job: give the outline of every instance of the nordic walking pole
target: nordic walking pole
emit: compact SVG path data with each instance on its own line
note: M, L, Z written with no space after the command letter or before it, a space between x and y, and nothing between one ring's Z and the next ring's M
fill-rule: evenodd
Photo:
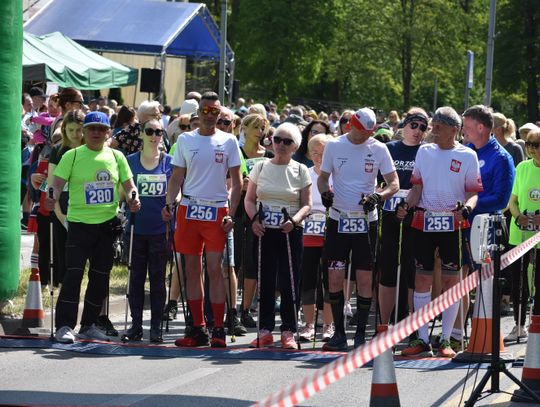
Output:
M520 262L519 279L518 313L517 330L518 328L517 335L517 343L520 344L521 328L521 322L523 295L523 282L524 266L525 268L524 261L524 256L521 256ZM521 229L521 242L525 242L525 230ZM525 210L523 214L527 216L527 211Z
M289 233L286 233L286 240L288 259L290 278L291 290L292 294L293 308L295 316L295 321L296 339L298 350L301 350L301 346L298 327L298 317L295 288L293 267ZM293 227L294 229L294 224L292 220L285 207L282 207L283 218L283 224L289 220L293 223Z
M170 258L170 262L169 283L168 289L167 304L171 303L170 302L171 295L172 277L172 271L174 263L174 259ZM171 228L170 227L170 222L166 222L166 239L168 246L169 250L172 252L171 244L169 239L170 239ZM167 312L166 331L168 334L169 330L169 310L167 307ZM162 337L163 335L163 315L162 316L160 329Z
M401 254L402 246L403 224L403 220L400 220L399 236L398 245L398 263L397 268L396 291L395 297L394 318L394 325L397 325L398 321L399 296L400 287L401 269Z
M181 280L180 271L180 267L177 254L175 239L173 232L172 236L173 258L174 260L176 271L179 287L181 303L182 303L182 308L184 319L184 323L187 323L187 310L185 302L183 290L186 284L184 279L183 285ZM175 204L173 214L173 218L176 219L176 206ZM171 228L171 222L169 222L169 228ZM185 272L184 275L185 278Z
M54 277L54 264L53 257L54 253L53 242L53 221L51 216L50 221L50 260L49 258L50 276L49 284L50 292L50 304L51 326L51 336L50 334L51 341L54 337L54 281L53 283ZM49 187L48 192L50 199L54 199L54 191L52 187Z
M227 265L229 286L229 290L228 297L226 294L227 306L230 314L229 321L229 330L231 338L231 342L236 342L236 338L234 330L234 322L232 316L232 297L233 297L231 268L230 247L229 238L227 233L226 240L226 249ZM232 229L231 231L228 233L232 233ZM225 219L224 222L225 224ZM236 303L235 306L236 308Z
M123 339L124 343L127 336L127 324L129 300L130 278L131 274L132 264L132 260L133 238L134 233L135 213L130 211L130 238L128 256L128 271L126 288L125 303L125 316L124 333L124 337ZM134 200L136 196L136 192L132 190L131 199Z
M531 325L533 310L533 309L535 305L534 300L533 289L536 290L535 281L536 268L537 250L536 246L534 246L530 253L530 264L532 264L531 288L529 296L532 298L532 302L530 306L529 317L529 326ZM534 215L536 215L540 214L540 210L536 210ZM533 227L534 229L534 224Z
M460 282L463 281L462 248L463 236L462 223L460 220L458 223L458 256L459 278ZM460 326L461 330L461 349L463 350L465 349L464 342L464 338L465 328L464 330L465 323L464 306L463 295L460 299L460 316L461 322ZM457 209L460 210L465 206L461 201L457 201ZM468 260L472 261L472 257Z
M321 254L321 259L319 263L319 267L317 273L317 278L315 294L315 318L314 329L313 346L314 350L316 346L317 324L319 313L319 309L317 305L317 296L318 288L321 283L321 275L323 272L323 259ZM325 214L324 237L324 242L326 239L327 226L329 215L329 208L326 208ZM323 297L323 315L324 313L324 283L323 286L323 291L322 289ZM324 322L323 325L324 327Z
M262 249L262 237L258 237L258 254L257 271L258 275L257 276L258 280L257 285L257 348L260 348L260 320L261 318L260 311L261 289L260 291L261 281L261 271ZM264 220L263 207L261 202L259 202L259 207L257 215L260 223L264 226Z

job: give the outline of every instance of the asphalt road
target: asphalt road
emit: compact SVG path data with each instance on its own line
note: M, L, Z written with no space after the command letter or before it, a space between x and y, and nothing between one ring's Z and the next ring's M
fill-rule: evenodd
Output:
M247 406L282 388L311 374L323 364L311 361L293 360L248 360L224 358L121 356L105 356L47 348L33 349L0 348L0 404L52 405L162 406ZM467 369L435 370L419 366L413 369L397 368L396 375L402 406L462 406L474 385L486 373L485 369L467 371ZM362 367L300 405L305 406L332 406L369 405L372 371L371 367ZM509 402L510 396L498 392L478 402L476 406L517 406L526 404ZM111 302L111 318L119 330L123 331L124 311L123 298L113 298ZM174 348L174 341L183 332L183 323L181 319L171 322L169 333L164 334L165 346ZM229 348L244 348L255 336L255 329L246 336L237 338L236 344L228 343ZM507 345L507 349L516 357L524 357L526 344ZM501 376L501 389L511 392L517 387L505 376ZM513 323L509 316L502 319L502 334L509 333ZM22 235L23 247L31 248L31 236ZM145 313L145 339L147 344L149 313L148 309ZM510 371L521 379L521 367L513 367ZM21 258L29 263L29 255L22 249ZM463 388L465 395L460 403ZM321 342L315 346L320 350ZM47 319L44 326L50 326Z

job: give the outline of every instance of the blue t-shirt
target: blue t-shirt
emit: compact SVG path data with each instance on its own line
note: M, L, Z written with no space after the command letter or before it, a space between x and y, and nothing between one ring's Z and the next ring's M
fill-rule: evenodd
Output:
M166 232L166 224L161 217L161 211L166 203L166 196L168 181L172 173L171 156L163 153L158 165L153 170L146 170L142 165L140 161L140 151L128 156L127 160L133 174L133 180L138 190L141 203L141 209L136 215L134 234L151 235L162 234Z
M492 135L486 145L479 149L475 149L473 144L466 145L477 153L479 164L483 189L478 195L478 202L469 219L470 222L476 214L492 214L502 210L507 206L511 193L515 174L515 170L513 160L509 153L498 142Z
M412 184L409 182L414 168L416 154L417 154L420 145L412 146L405 145L401 140L397 140L386 143L386 145L389 151L395 166L399 179L400 189L404 189L407 190L412 188Z

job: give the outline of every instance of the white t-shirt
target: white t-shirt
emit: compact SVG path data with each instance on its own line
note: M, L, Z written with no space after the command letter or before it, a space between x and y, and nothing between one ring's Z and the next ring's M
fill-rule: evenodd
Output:
M465 192L479 192L483 190L477 155L473 150L460 144L449 150L441 149L434 143L421 145L416 156L414 169L411 178L411 184L422 184L422 194L418 206L427 210L438 211L450 211L455 208L457 201L465 202Z
M291 217L300 209L300 191L313 183L306 166L291 159L288 165L281 165L273 164L269 158L256 163L249 175L249 179L257 185L256 193L257 195L257 200L265 206L282 207L288 207Z
M321 196L317 187L318 176L314 168L316 167L311 167L308 169L312 182L312 208L311 213L325 213L325 208L322 204ZM329 177L329 184L331 190L332 188L332 176Z
M223 132L218 129L212 136L201 136L197 129L190 132L185 132L180 135L177 142L177 147L173 155L172 164L179 167L186 168L186 176L182 190L184 196L211 201L227 201L228 195L226 183L226 176L229 168L240 166L241 162L239 146L236 138L231 134Z
M334 208L340 211L364 211L359 203L363 196L374 193L377 181L377 175L379 171L384 175L394 172L395 168L392 158L386 146L377 140L371 137L361 144L353 144L348 139L346 134L326 143L321 167L321 171L331 174L333 178ZM369 213L369 220L377 220L376 210ZM330 216L337 221L337 215L331 209Z

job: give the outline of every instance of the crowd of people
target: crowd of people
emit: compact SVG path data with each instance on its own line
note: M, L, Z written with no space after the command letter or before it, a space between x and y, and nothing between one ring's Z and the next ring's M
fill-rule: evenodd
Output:
M392 110L386 119L369 108L319 113L303 106L258 104L240 98L234 106L222 106L215 92L189 92L179 110L146 100L135 109L101 97L86 104L81 92L69 87L51 96L34 87L22 97L22 227L35 234L31 265L40 270L42 286L60 286L55 316L56 341L70 343L78 338L104 340L119 334L107 316L109 277L113 262L113 241L123 234L130 248L127 286L132 326L121 336L124 341L142 341L145 280L149 277L151 315L149 341L161 343L163 321L176 319L180 301L185 302L186 331L175 345L226 347L226 335L243 335L253 328L258 334L251 347L273 346L277 312L281 346L293 350L302 341L324 340L323 351L348 350L347 325L356 326L352 346L365 344L368 319L375 303L376 317L383 326L397 322L453 286L478 267L470 256L470 225L477 214L505 214L510 231L507 246L514 247L540 230L540 127L530 122L517 129L512 119L479 104L460 114L448 105L430 113L417 106L402 114ZM514 314L515 328L504 338L509 341L527 336L526 319L530 299L528 266L531 261L537 266L540 258L529 254L503 271L509 283L503 291L503 309ZM425 325L419 329L402 353L407 356L432 356L434 341L441 357L453 357L463 344L464 325L457 302L442 313L442 334L433 341ZM80 323L77 314L84 268L88 267L88 281ZM532 314L540 315L539 291L535 290ZM119 218L119 206L124 201L127 225ZM532 287L540 288L540 278L533 274ZM166 264L171 266L168 291L166 285ZM52 275L49 245L53 244Z

